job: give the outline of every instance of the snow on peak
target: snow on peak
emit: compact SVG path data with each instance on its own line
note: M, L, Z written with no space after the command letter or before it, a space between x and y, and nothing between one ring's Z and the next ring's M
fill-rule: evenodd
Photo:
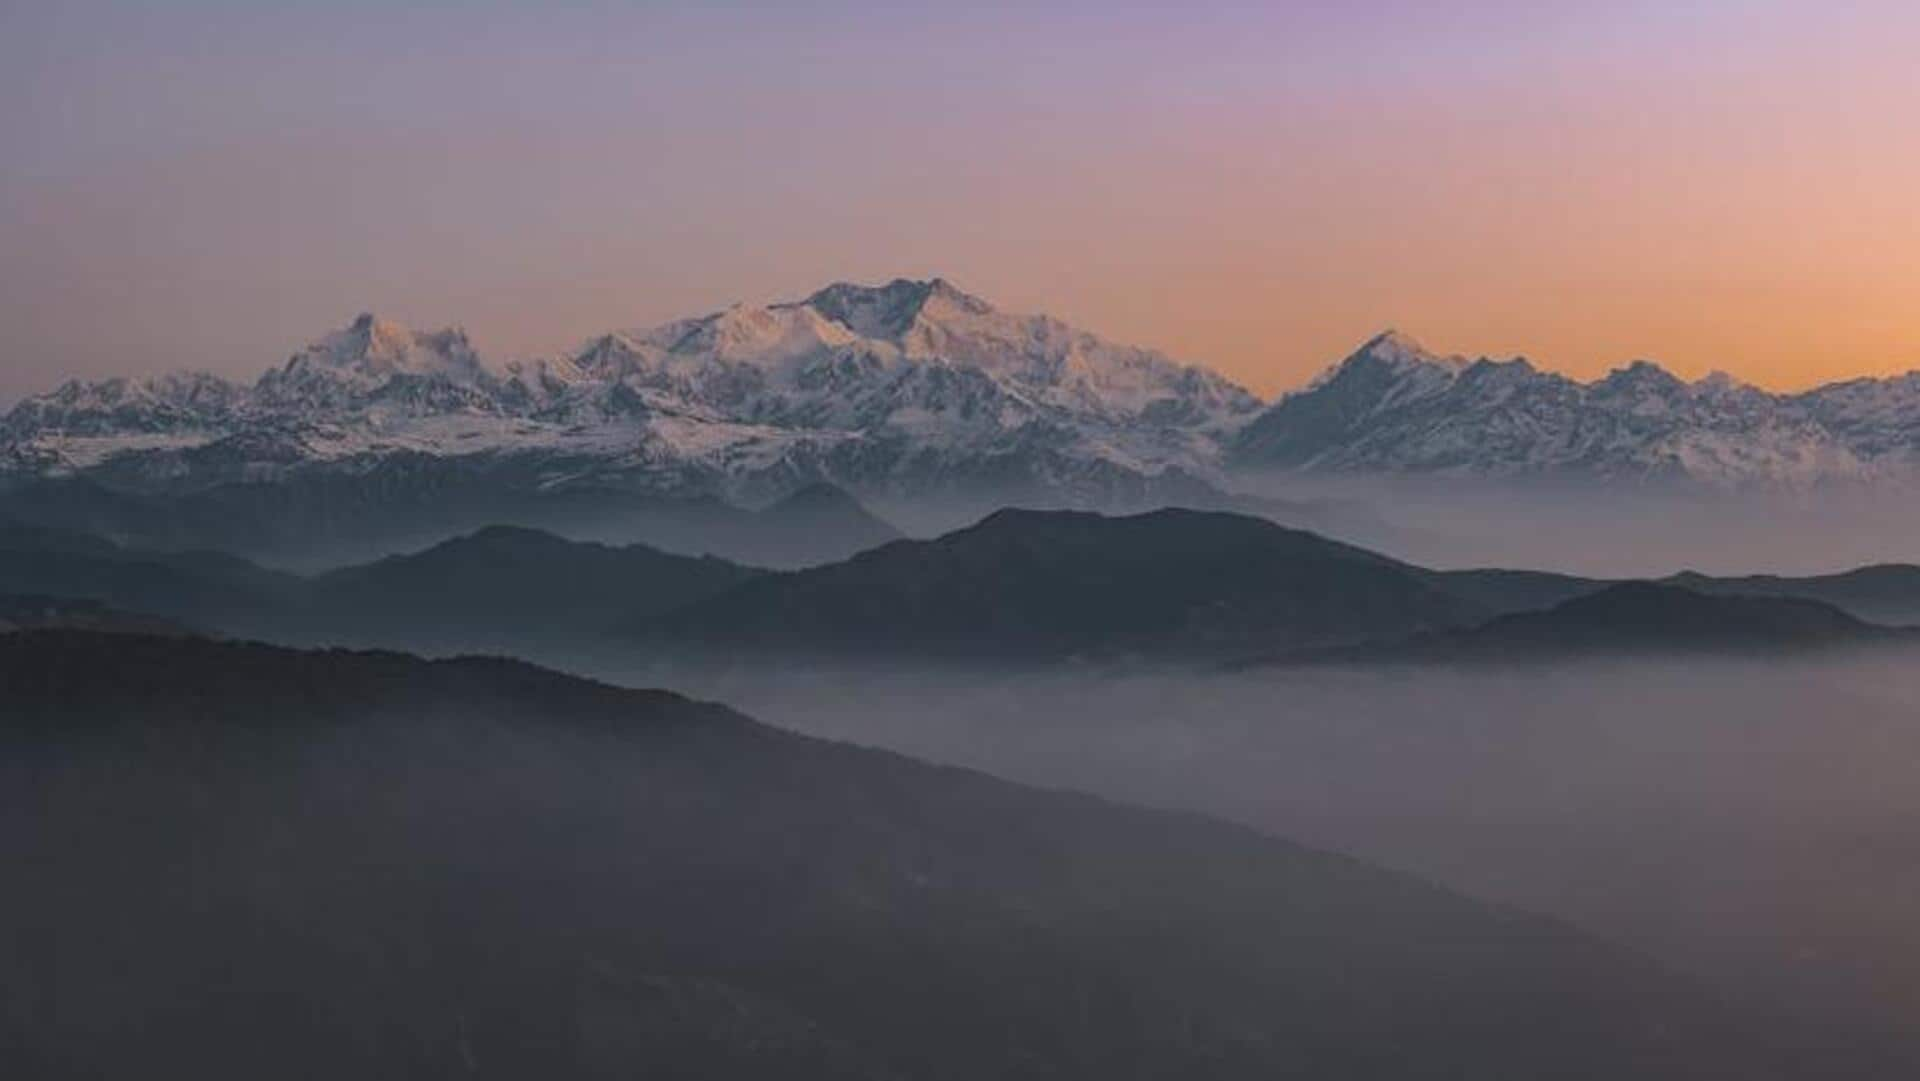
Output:
M924 280L896 279L882 286L867 286L844 282L836 283L814 293L797 306L805 306L863 338L899 342L923 315L934 318L958 314L987 315L994 310L988 303L961 291L942 278Z
M986 430L1042 417L1153 417L1168 424L1227 423L1258 408L1256 398L1212 373L1180 365L1152 351L1115 345L1049 317L1008 314L936 277L929 280L897 279L877 287L837 282L799 301L759 307L746 305L590 342L574 359L584 371L622 380L655 396L655 403L763 421L861 427L897 420L917 428Z
M817 480L896 491L1022 474L1037 483L1135 484L1163 473L1216 478L1229 466L1526 475L1556 470L1608 476L1688 475L1716 481L1849 475L1920 462L1920 377L1851 381L1795 395L1774 394L1716 374L1689 384L1645 360L1585 384L1519 360L1440 356L1399 330L1377 334L1313 382L1263 411L1256 397L1210 370L1180 364L1153 350L1112 343L1050 316L1005 312L937 277L876 284L835 283L792 303L743 304L645 329L604 334L563 355L489 364L459 328L422 332L366 312L244 387L203 373L70 384L21 403L0 419L0 461L83 464L218 445L207 458L247 473L372 458L397 450L444 455L557 454L567 475L644 475L648 483L697 484L765 498ZM201 467L167 458L160 472Z
M1388 328L1369 339L1357 350L1355 355L1404 361L1434 361L1440 358L1411 335L1396 328Z
M1468 364L1467 360L1457 356L1444 357L1430 351L1410 335L1396 329L1388 329L1370 338L1345 357L1324 369L1298 393L1309 392L1339 381L1359 377L1372 381L1381 377L1398 378L1411 374L1427 376L1430 381L1448 381Z
M310 424L337 425L348 423L386 429L399 418L465 413L492 413L504 408L500 393L512 374L491 369L474 349L465 332L456 327L423 333L364 312L344 329L327 334L259 378L246 404L247 424L268 417ZM522 382L520 397L527 396Z
M1612 370L1594 386L1596 390L1636 393L1670 393L1684 389L1686 384L1659 364L1645 359L1636 359L1625 366Z
M1673 478L1732 488L1752 484L1799 486L1829 479L1854 481L1906 456L1919 459L1920 442L1907 434L1920 429L1920 388L1897 390L1890 381L1875 383L1876 409L1859 408L1861 394L1824 388L1801 395L1776 395L1718 374L1689 384L1652 361L1637 360L1586 384L1521 362L1476 361L1461 369L1457 358L1436 358L1400 334L1375 338L1307 389L1285 397L1241 431L1233 451L1238 465L1350 472L1510 476L1558 473L1594 478Z
M287 369L306 367L332 370L378 380L396 375L441 376L471 379L482 375L486 370L463 329L454 327L428 332L416 331L368 312L360 314L347 328L326 335L289 359Z
M857 337L850 331L804 306L761 307L738 304L692 324L684 334L677 333L681 325L673 323L675 333L669 334L670 345L655 337L654 344L667 344L667 351L677 356L778 368L816 356L822 351L849 344Z
M50 392L24 399L0 416L0 456L15 457L20 444L72 438L95 439L123 436L144 443L190 433L215 432L247 393L247 389L208 372L184 371L148 377L116 377L94 382L70 380ZM61 460L68 456L61 451L51 456Z

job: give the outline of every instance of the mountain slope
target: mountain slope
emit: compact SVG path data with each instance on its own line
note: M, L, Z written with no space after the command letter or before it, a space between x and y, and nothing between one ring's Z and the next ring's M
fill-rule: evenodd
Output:
M31 630L75 630L104 633L119 633L159 636L189 635L197 633L194 629L157 617L121 611L93 601L68 598L19 594L0 594L0 633Z
M312 475L382 478L386 490L418 483L416 459L438 459L495 495L577 488L763 504L819 482L887 498L1135 509L1235 488L1235 472L1446 475L1769 488L1913 480L1920 465L1920 374L1836 383L1795 394L1772 393L1719 374L1689 382L1642 360L1585 383L1528 363L1436 355L1396 331L1373 338L1308 386L1267 406L1219 374L1105 340L1046 316L1006 313L938 278L870 286L836 283L795 302L737 306L656 326L610 331L561 354L509 360L484 357L460 330L416 331L366 313L245 385L202 373L68 384L20 403L0 419L0 481L86 476L121 491L174 498L227 484L284 484Z
M345 633L355 643L388 642L467 649L594 640L622 620L663 613L709 597L761 575L760 571L714 558L673 555L640 545L616 547L571 541L536 531L507 527L491 527L423 551L318 575L307 584L301 617L308 631Z
M88 534L29 525L0 519L0 592L62 598L67 601L91 601L117 609L218 631L245 632L271 626L302 587L300 579L276 574L240 560L212 552L163 552L128 549Z
M1904 564L1885 564L1861 567L1833 574L1800 576L1760 575L1713 576L1689 571L1659 579L1660 583L1704 594L1799 599L1829 604L1860 620L1887 626L1920 625L1920 567ZM1548 572L1484 568L1468 570L1427 571L1428 580L1438 587L1502 614L1548 608L1621 582Z
M899 534L848 495L824 496L825 485L794 493L795 502L752 511L711 497L658 496L589 483L549 485L542 479L549 460L476 461L395 454L366 471L306 471L267 482L240 481L164 495L145 495L108 486L92 476L43 479L0 489L0 517L116 538L141 549L220 549L268 560L279 566L309 570L369 561L400 551L416 550L491 525L510 525L614 544L641 543L675 552L790 568L844 558Z
M0 895L0 1068L15 1077L169 1074L377 1078L691 1076L865 1079L1341 1077L1361 1081L1457 1077L1594 1079L1793 1076L1771 1040L1642 963L1548 922L1482 906L1399 876L1197 818L1129 809L791 735L661 692L615 690L496 660L426 663L395 655L290 652L246 645L59 633L0 635L0 734L8 792L32 794L0 821L0 855L33 869Z
M1257 398L1206 369L1179 365L1152 351L1116 345L1045 316L1014 316L935 278L873 287L837 283L798 302L735 308L653 327L605 334L564 355L503 363L483 358L458 329L420 333L368 314L299 352L248 387L203 376L69 385L22 403L0 420L0 461L21 477L86 475L125 490L174 494L240 482L283 481L304 472L366 474L419 455L459 461L500 481L528 472L522 491L585 485L656 494L717 495L739 502L764 502L821 481L873 492L1108 499L1211 471L1218 459L1218 439L1258 410Z
M1572 598L1545 610L1508 613L1477 627L1422 633L1395 641L1282 654L1272 660L1282 664L1521 661L1629 655L1674 656L1709 653L1759 656L1915 641L1903 632L1862 621L1827 603L1797 598L1714 595L1654 582L1623 582Z
M803 487L755 513L756 530L747 531L731 549L747 561L782 567L802 566L833 561L904 537L899 530L870 511L843 488L819 482ZM763 548L767 559L755 561L750 554L755 547ZM758 536L758 545L747 537Z
M1892 625L1920 625L1920 567L1902 564L1867 566L1829 575L1797 576L1761 575L1718 577L1686 572L1667 579L1670 583L1698 592L1728 595L1801 598L1831 604L1863 620Z
M90 602L229 635L310 643L397 644L411 648L519 650L595 641L613 625L638 613L662 613L723 591L764 572L714 558L676 555L639 545L615 548L512 527L493 527L416 552L307 577L277 573L219 553L134 550L91 535L0 520L0 593L45 595L66 604Z
M1141 654L1160 659L1215 655L1254 648L1331 642L1476 622L1489 611L1423 581L1420 572L1369 552L1256 519L1221 513L1167 510L1119 519L1087 513L1006 510L937 540L896 542L837 564L755 581L656 621L636 620L636 628L671 643L809 654L900 655L1039 663L1073 657Z
M1603 580L1550 572L1493 568L1471 569L1423 572L1426 579L1441 589L1475 603L1496 614L1507 614L1550 608L1569 600L1595 592L1613 583Z
M1373 474L1442 474L1502 478L1555 477L1593 481L1690 482L1720 487L1793 486L1909 475L1920 421L1920 380L1862 380L1792 395L1776 395L1717 374L1688 384L1648 361L1635 362L1589 384L1536 368L1523 358L1501 362L1434 355L1405 335L1390 332L1371 340L1308 387L1273 404L1236 436L1230 457L1242 468Z

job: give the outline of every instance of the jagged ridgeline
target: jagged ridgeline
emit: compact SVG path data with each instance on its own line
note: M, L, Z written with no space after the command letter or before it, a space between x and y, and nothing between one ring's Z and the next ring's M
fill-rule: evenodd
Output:
M1105 502L1187 492L1217 459L1219 440L1259 409L1258 400L1221 377L1146 350L1114 345L1048 317L1009 315L938 280L869 288L836 284L798 303L740 307L647 329L610 333L562 355L497 363L480 355L461 331L416 332L367 314L245 386L201 374L74 384L20 404L0 424L0 461L13 482L85 479L87 491L37 489L12 502L62 516L52 524L114 527L261 551L308 536L347 533L352 519L424 540L431 528L501 522L615 529L643 520L672 533L764 533L764 524L726 521L736 506L762 506L825 483L866 493L925 495L985 506L1016 498ZM812 499L795 509L805 541L794 563L847 554L886 535L865 512ZM772 561L787 554L724 541L705 546L719 554ZM223 523L258 522L262 537L216 537Z
M1689 384L1644 361L1587 384L1514 361L1435 356L1402 334L1382 334L1307 387L1267 405L1223 376L1140 348L1118 345L1049 317L1009 314L939 279L831 286L797 302L737 307L653 327L608 333L560 354L520 359L486 357L459 329L419 332L366 314L245 385L202 373L69 384L17 404L0 422L0 511L173 547L217 546L281 558L360 558L498 522L649 542L769 564L799 565L850 554L891 532L864 509L808 501L808 522L785 541L747 512L823 484L887 506L960 508L937 519L942 529L1007 504L1109 509L1225 505L1242 480L1267 473L1430 475L1799 487L1908 477L1920 423L1920 378L1857 380L1786 396L1715 376Z

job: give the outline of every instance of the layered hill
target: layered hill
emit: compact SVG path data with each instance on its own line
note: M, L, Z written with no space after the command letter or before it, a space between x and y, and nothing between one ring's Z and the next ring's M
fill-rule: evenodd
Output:
M8 792L31 795L0 819L0 853L19 874L0 897L0 1070L20 1078L159 1074L388 1078L681 1076L863 1079L1340 1077L1364 1081L1456 1077L1593 1079L1806 1076L1773 1038L1637 959L1546 921L1476 903L1410 879L1211 821L1042 791L765 728L729 711L660 692L619 690L501 661L424 662L393 654L300 653L249 645L54 632L0 635L0 734Z
M1213 511L1166 510L1119 518L1084 512L1006 510L936 539L891 541L843 561L782 573L640 545L590 543L517 527L490 527L408 553L310 576L279 573L218 553L133 549L90 535L0 521L0 591L85 601L222 634L309 644L335 643L558 656L554 649L586 650L601 660L686 655L881 661L928 660L1046 665L1079 660L1175 664L1406 639L1430 631L1468 631L1503 616L1598 611L1568 604L1640 585L1533 571L1427 569L1258 518ZM1805 600L1856 620L1894 625L1916 622L1918 570L1902 565L1805 578L1676 576L1663 582L1680 598L1729 598L1716 612L1730 623L1768 620L1775 609L1745 605L1743 597ZM1688 633L1693 612L1681 604L1640 614ZM807 516L806 506L760 512ZM840 497L822 492L813 498L835 508Z
M832 565L759 579L656 620L636 622L634 631L655 642L806 655L931 658L1042 663L1074 658L1139 658L1176 660L1241 651L1258 642L1278 646L1335 642L1474 623L1491 613L1481 604L1443 590L1415 568L1316 535L1233 514L1172 509L1119 518L1084 512L1007 510L932 541L899 541Z
M310 644L385 644L417 649L520 650L597 642L619 625L710 597L766 572L716 558L679 555L642 545L612 546L571 540L517 527L491 527L410 553L309 576L281 573L217 553L156 551L125 547L95 536L0 521L0 593L33 595L64 604L105 606L129 616L194 626L210 633Z
M472 649L590 642L634 619L657 616L709 598L765 573L717 558L675 555L642 545L614 546L569 541L546 533L511 527L493 527L416 552L325 573L306 582L297 608L288 610L284 623L304 638L336 636L362 644L373 642Z
M121 611L92 600L24 594L0 594L0 633L35 630L74 630L101 633L121 633L154 636L184 636L199 633L192 628L161 618Z
M1474 627L1423 633L1395 641L1286 653L1270 659L1281 664L1447 662L1513 662L1626 656L1677 657L1714 654L1754 657L1920 641L1907 632L1864 622L1825 602L1798 598L1708 594L1674 585L1650 582L1624 582L1569 599L1547 609L1506 614Z
M216 632L257 633L278 625L305 588L302 579L269 571L236 558L213 552L143 550L125 547L91 534L31 525L0 519L0 592L71 601L91 602L138 616L186 624Z
M1898 626L1920 625L1920 567L1908 564L1880 564L1832 574L1804 576L1752 575L1716 577L1687 571L1666 581L1697 592L1727 595L1802 598L1832 604L1863 620Z

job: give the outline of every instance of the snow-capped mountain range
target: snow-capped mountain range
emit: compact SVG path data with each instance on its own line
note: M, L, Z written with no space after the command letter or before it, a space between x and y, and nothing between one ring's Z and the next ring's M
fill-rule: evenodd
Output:
M515 481L545 488L585 485L763 501L818 481L899 497L996 492L1088 505L1146 501L1198 484L1230 489L1237 470L1694 480L1718 486L1798 485L1911 474L1920 445L1920 375L1838 383L1800 394L1776 394L1717 375L1690 384L1643 360L1588 384L1513 361L1438 356L1394 332L1375 338L1312 383L1268 405L1222 376L1148 350L1110 343L1049 317L1008 314L938 279L871 287L836 283L798 302L738 307L654 327L609 333L559 355L503 361L481 355L459 329L421 333L366 314L245 385L200 372L63 385L0 416L0 477L91 476L119 488L164 492L322 472L373 473L394 459L512 463Z
M1920 374L1836 383L1793 395L1768 392L1719 372L1690 383L1643 359L1588 383L1536 368L1523 357L1502 361L1435 355L1404 334L1389 332L1376 337L1300 391L1281 398L1232 438L1228 460L1238 468L1374 474L1444 474L1498 478L1553 477L1606 482L1694 482L1721 488L1764 486L1802 487L1828 482L1911 478L1920 450Z
M796 303L744 306L646 329L608 333L562 355L501 363L481 356L459 329L420 333L366 314L245 386L202 373L70 384L19 404L0 423L0 454L17 473L102 475L178 486L270 477L291 470L368 469L394 454L541 459L540 484L617 483L641 490L768 498L820 479L859 489L914 493L999 484L1098 496L1116 485L1214 470L1224 441L1260 409L1259 399L1222 377L1150 351L1109 343L1047 316L1008 315L936 278L870 287L836 284Z

